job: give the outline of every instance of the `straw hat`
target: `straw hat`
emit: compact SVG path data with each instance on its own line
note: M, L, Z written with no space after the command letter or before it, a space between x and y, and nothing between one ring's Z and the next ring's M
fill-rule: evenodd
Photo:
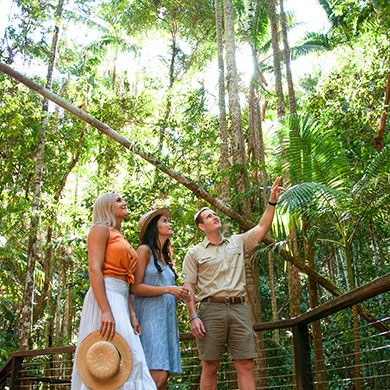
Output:
M151 221L155 216L160 215L166 216L169 220L171 219L170 210L166 207L164 207L159 209L150 211L141 216L138 223L139 233L139 237L141 241L146 231L148 226Z
M132 367L132 355L128 345L125 339L116 332L114 337L109 341L102 339L98 330L89 334L80 345L77 352L76 361L77 370L84 384L90 388L97 390L111 390L120 387L129 377Z

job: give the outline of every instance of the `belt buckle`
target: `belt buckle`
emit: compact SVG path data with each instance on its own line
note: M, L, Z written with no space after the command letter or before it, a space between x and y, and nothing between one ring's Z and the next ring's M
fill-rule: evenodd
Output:
M229 301L231 301L230 297L225 297L225 304L230 304L231 302Z

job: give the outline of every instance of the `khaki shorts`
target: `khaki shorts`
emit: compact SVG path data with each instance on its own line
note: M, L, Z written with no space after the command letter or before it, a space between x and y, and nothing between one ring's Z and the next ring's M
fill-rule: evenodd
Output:
M256 356L256 337L253 328L248 307L246 303L229 304L209 302L202 302L198 310L198 314L203 323L207 333L203 339L196 338L199 351L199 356L201 360L221 360L224 347L227 343L232 360L249 359L254 359Z

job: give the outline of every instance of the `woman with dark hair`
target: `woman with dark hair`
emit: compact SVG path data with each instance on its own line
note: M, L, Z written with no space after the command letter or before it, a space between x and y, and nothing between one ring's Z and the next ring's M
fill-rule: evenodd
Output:
M173 234L172 225L168 208L164 207L158 210L150 211L142 216L139 221L139 235L142 245L137 249L138 261L134 275L135 281L131 291L134 296L132 300L135 312L142 329L141 340L150 372L159 390L166 390L168 377L171 372L181 373L181 361L178 328L176 314L176 299L189 300L189 291L183 287L175 286L177 275L171 259L172 253L170 239Z

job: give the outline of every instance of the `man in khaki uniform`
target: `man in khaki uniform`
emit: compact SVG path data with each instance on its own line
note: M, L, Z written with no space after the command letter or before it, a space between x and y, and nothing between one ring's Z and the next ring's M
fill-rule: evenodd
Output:
M207 235L203 241L189 250L184 260L183 267L183 278L184 286L191 292L191 299L185 303L189 312L192 332L197 341L200 357L202 361L202 372L200 386L200 390L217 390L217 373L224 346L227 344L238 373L239 390L255 390L255 384L253 374L253 360L256 356L256 348L255 335L245 299L245 256L250 255L269 230L271 226L278 197L284 189L278 186L282 177L277 177L271 188L269 203L258 225L245 233L225 238L220 233L222 226L219 218L215 212L206 207L200 210L194 217L195 222L199 229ZM201 303L197 313L195 303L195 287L198 293L197 298Z

